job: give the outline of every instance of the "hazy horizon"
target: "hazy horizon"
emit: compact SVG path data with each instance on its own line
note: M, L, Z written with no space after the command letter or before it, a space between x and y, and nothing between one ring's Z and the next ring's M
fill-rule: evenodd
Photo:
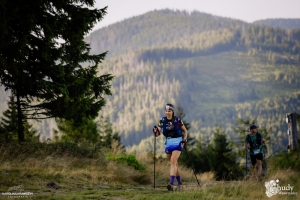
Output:
M116 0L95 0L95 8L101 9L108 5L107 14L103 20L97 23L94 27L92 31L94 31L101 28L124 20L136 16L144 14L150 11L159 10L168 8L174 10L198 11L218 16L241 20L250 23L259 20L279 18L300 18L300 11L299 13L300 4L300 0L288 0L284 1L280 0L254 0L250 1L236 0L229 0L225 1L219 0L184 0L186 1L178 0L154 0L150 1L132 0L126 0L122 1Z

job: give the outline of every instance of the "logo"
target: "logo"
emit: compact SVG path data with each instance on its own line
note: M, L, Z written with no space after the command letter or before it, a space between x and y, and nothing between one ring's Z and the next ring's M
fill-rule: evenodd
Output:
M173 123L172 122L168 122L166 125L166 130L172 130L173 128Z
M269 197L271 197L277 194L284 195L298 195L296 194L298 193L293 191L294 187L289 184L286 186L281 186L278 184L279 182L278 178L275 182L275 180L270 180L272 181L265 182L266 191L266 195Z
M14 186L9 188L8 191L9 192L5 192L0 195L5 196L9 198L26 198L31 195L33 195L33 193L31 192L27 192L24 190L24 186L22 185L18 185L20 186Z

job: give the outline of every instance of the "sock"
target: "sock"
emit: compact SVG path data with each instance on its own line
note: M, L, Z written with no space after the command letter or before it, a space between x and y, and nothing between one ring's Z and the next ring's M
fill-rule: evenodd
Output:
M174 185L172 184L174 184L175 176L170 176L170 184Z
M181 177L180 176L176 176L176 179L178 183L181 183Z

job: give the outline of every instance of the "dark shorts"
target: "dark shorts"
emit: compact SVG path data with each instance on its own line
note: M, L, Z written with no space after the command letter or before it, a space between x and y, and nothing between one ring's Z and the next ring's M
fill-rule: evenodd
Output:
M261 160L262 162L263 158L263 154L261 153L254 155L250 155L252 165L255 165L257 162L257 160Z

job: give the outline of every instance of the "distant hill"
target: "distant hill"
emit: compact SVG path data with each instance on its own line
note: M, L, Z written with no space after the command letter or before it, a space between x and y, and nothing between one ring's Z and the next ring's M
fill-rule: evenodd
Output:
M276 28L280 28L295 29L300 29L300 20L299 18L297 19L271 19L259 20L252 23L256 25L261 25L270 26Z
M144 151L153 149L152 128L164 114L163 105L168 102L182 107L186 115L186 119L191 125L190 135L199 140L212 137L214 126L221 126L229 137L235 138L234 130L237 118L255 120L262 128L272 128L271 136L273 145L275 149L285 148L287 140L285 114L289 112L299 112L300 108L300 29L284 29L247 23L242 21L220 17L198 12L189 13L182 11L174 11L165 9L151 12L119 22L91 33L85 40L90 43L94 53L109 51L108 56L104 62L99 65L99 74L109 73L115 76L112 86L113 95L107 97L107 103L101 113L112 122L114 130L120 132L122 143L136 151ZM53 126L52 122L47 124L47 132Z
M167 44L194 34L206 31L234 27L248 24L240 20L229 19L195 11L191 13L183 11L173 11L169 9L165 9L163 10L157 10L146 13L142 15L130 18L95 31L85 38L86 41L91 44L92 52L97 53L105 51L109 51L109 57L136 50L147 48L152 48Z

